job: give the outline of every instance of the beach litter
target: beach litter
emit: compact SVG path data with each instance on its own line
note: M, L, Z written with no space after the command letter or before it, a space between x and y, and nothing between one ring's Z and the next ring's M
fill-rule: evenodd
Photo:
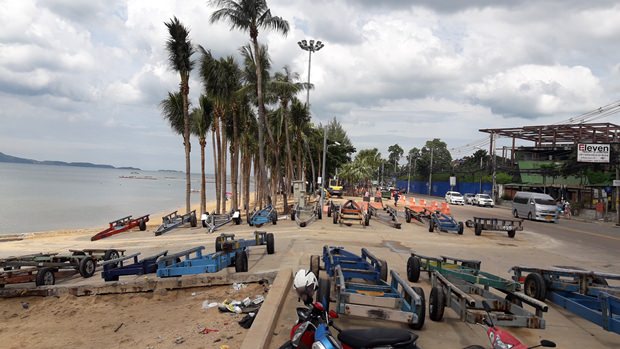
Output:
M178 337L174 340L175 345L176 344L181 344L185 342L185 340L182 336L180 336Z
M205 300L202 304L202 308L206 310L210 309L211 308L219 306L217 302L209 302L209 300Z
M210 329L205 327L205 328L199 331L199 333L206 334L208 334L212 332L219 332L219 330L215 329Z
M243 283L233 283L233 285L232 286L235 291L238 291L242 289L247 287L248 286Z
M251 312L245 316L238 322L240 326L246 329L249 329L253 323L253 322L255 318L256 314L255 312Z

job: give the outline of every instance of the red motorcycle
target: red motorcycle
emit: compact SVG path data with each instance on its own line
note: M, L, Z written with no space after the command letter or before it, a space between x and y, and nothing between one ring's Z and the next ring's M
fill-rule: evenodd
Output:
M483 301L482 303L487 315L483 320L484 324L478 324L483 327L486 332L491 345L492 349L529 349L541 347L557 347L554 342L547 340L541 340L540 344L535 346L529 347L522 343L508 332L495 326L490 315L491 308L487 302ZM486 349L485 347L477 345L472 345L463 349Z
M290 349L294 348L309 349L333 349L381 348L386 349L392 348L399 349L419 349L416 345L417 335L403 329L376 328L343 330L334 325L332 320L339 317L333 310L326 311L321 303L315 301L307 308L301 307L297 308L298 321L293 327L290 334L291 339L282 345L279 349ZM336 329L339 333L336 341L329 331L329 327Z

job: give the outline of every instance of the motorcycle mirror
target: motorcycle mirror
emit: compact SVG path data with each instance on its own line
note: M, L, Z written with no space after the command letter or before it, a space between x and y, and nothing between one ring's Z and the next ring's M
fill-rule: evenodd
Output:
M318 310L319 311L324 311L324 309L323 305L319 302L314 302L313 304L314 308Z
M307 320L308 314L308 308L298 307L296 308L298 319L302 322Z
M556 344L553 342L552 341L543 339L540 343L541 343L541 346L546 347L556 347Z
M338 318L338 314L333 310L329 310L329 317L332 318Z
M487 302L483 300L482 303L483 307L486 312L490 312L491 311L491 307L490 306Z

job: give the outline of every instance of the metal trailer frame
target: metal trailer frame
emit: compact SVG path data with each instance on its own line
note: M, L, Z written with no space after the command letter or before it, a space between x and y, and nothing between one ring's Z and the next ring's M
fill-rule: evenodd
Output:
M116 220L109 223L109 227L102 231L91 237L91 241L95 241L98 240L127 231L135 227L139 227L140 231L146 230L146 224L149 220L149 214L133 219L131 215Z
M390 226L397 229L401 229L401 223L399 222L397 217L398 213L396 209L392 207L384 205L382 202L379 202L381 210L377 206L376 208L371 201L368 205L368 211L369 219L372 219L373 216L377 218L377 220Z
M514 272L513 279L524 283L524 289L526 294L542 301L547 299L577 315L604 328L605 330L620 334L620 287L608 285L607 280L620 280L620 275L583 270L573 267L557 267L557 269L549 269L520 266L515 266L510 269ZM528 277L523 277L526 272Z
M510 238L514 238L516 234L516 231L523 231L523 225L522 227L523 219L509 219L497 218L477 217L473 217L472 223L474 230L476 236L480 236L483 230L496 231L506 231Z
M248 224L251 226L255 226L259 228L264 224L271 222L273 225L277 225L277 212L275 208L270 204L264 208L253 212L248 219Z
M295 205L291 213L292 218L296 223L300 227L305 227L311 223L318 219L322 219L322 211L320 206L320 202L316 201L313 205L308 206L308 205L302 207L298 204Z
M418 282L421 271L427 272L430 279L432 273L436 270L442 272L453 271L474 273L480 271L481 261L477 260L465 259L446 256L432 257L422 255L412 252L407 262L407 277L410 282Z
M223 214L207 213L203 213L201 219L203 227L208 229L208 232L211 233L223 226L233 221L235 225L239 225L241 222L241 214L239 210L234 210L229 213Z
M545 329L545 321L542 314L549 308L543 303L519 292L509 293L499 289L498 290L507 293L511 298L503 298L490 291L488 286L482 287L450 275L444 276L436 270L431 273L431 281L432 287L429 299L429 318L434 321L441 321L444 314L444 307L448 307L455 311L461 321L474 324L481 323L486 313L482 304L483 300L491 306L490 317L497 326L508 327L521 327L539 329ZM523 302L535 308L535 314L523 309ZM475 299L472 295L478 296Z
M196 211L193 210L188 213L180 215L175 211L169 214L162 217L162 223L157 229L154 233L156 237L183 225L189 222L191 227L196 227L197 225Z
M390 273L392 281L389 285L387 281L387 263L379 259L363 247L359 256L347 251L342 247L333 247L325 245L323 249L323 260L326 272L333 281L335 292L337 313L360 317L385 320L406 323L413 329L421 329L424 323L425 305L424 291L420 288L411 288L393 269ZM318 269L318 256L312 256L311 261L311 269Z
M411 208L407 205L404 206L405 216L405 222L410 223L412 219L413 219L423 224L425 223L423 219L430 219L430 211L428 211L425 207L421 212L415 210Z
M157 261L157 276L162 278L207 273L215 273L223 269L234 265L236 272L248 272L248 259L249 247L261 245L266 245L268 254L273 254L275 251L273 234L264 232L255 232L255 239L251 240L240 239L235 241L234 234L223 234L216 238L215 245L216 253L203 254L204 246L198 246L187 250L161 257Z
M153 273L157 272L157 260L159 257L166 256L168 251L166 250L155 255L138 260L138 256L141 254L140 252L110 260L104 261L100 264L102 266L103 270L101 274L102 278L106 281L118 281L120 276L135 275L141 275ZM124 262L133 258L133 264L125 264Z
M463 222L457 222L453 216L442 213L438 211L436 212L431 212L429 220L429 232L433 232L437 227L439 231L450 232L455 232L462 236L464 230L464 226Z
M370 222L370 217L367 211L365 212L364 208L352 200L348 200L344 203L339 205L334 204L333 201L330 201L330 207L328 210L328 216L331 215L332 217L333 224L335 224L351 226L353 221L358 221L362 227L368 226Z
M23 269L15 269L11 268L0 271L0 289L5 287L5 285L12 284L16 284L34 282L36 286L43 286L54 285L57 279L63 277L67 277L75 274L75 270L60 270L52 268L46 268L28 267Z

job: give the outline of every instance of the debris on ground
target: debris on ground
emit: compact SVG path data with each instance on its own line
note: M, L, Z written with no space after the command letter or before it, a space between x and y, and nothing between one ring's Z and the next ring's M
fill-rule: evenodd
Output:
M181 344L186 341L185 340L182 336L180 336L178 337L174 340L175 345L176 344Z
M233 283L233 285L232 286L235 291L238 291L242 289L247 287L248 286L243 283Z
M28 309L29 307L29 303L27 302L21 302L22 308L24 309Z
M207 300L205 300L202 304L202 308L206 310L214 307L218 306L218 303L216 302L210 302Z
M198 332L204 334L208 334L212 332L219 332L219 330L215 329L210 329L205 327L205 328Z
M118 331L124 324L122 321L116 328L114 331L115 333L118 332Z
M256 314L256 313L253 312L248 314L244 317L238 322L240 326L246 329L249 329L251 326L255 318Z

